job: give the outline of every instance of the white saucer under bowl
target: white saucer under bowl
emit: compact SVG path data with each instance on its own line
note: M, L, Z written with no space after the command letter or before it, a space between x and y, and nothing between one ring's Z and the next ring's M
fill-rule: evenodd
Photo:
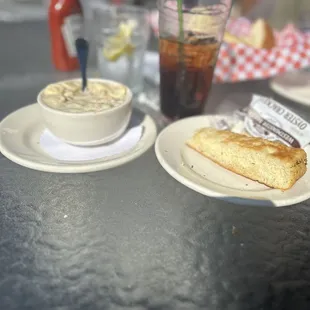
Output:
M0 150L4 156L16 163L32 169L49 172L64 173L82 173L91 172L108 169L122 165L140 156L152 146L156 138L157 134L156 126L152 118L148 115L144 115L140 122L143 127L143 133L141 139L135 147L128 151L118 155L95 160L77 162L61 161L54 159L44 152L40 146L40 137L45 128L41 117L38 104L32 104L16 111L6 117L0 124Z
M310 198L310 170L289 190L286 191L276 190L238 175L223 168L186 146L185 143L194 133L198 129L204 127L212 127L217 116L211 115L206 115L183 119L172 124L162 131L158 137L155 146L156 155L163 168L175 179L186 186L204 195L221 199L234 203L247 205L264 206L278 206L276 207L291 205L304 201ZM310 153L310 146L305 148L309 159ZM228 116L226 121L230 122L231 120Z

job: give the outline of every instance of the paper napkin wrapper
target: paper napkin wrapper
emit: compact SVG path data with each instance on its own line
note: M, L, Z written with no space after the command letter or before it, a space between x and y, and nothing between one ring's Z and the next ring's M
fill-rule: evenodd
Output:
M272 141L278 141L295 148L302 148L306 146L310 143L310 124L301 117L283 105L272 99L256 95L253 95L250 105L243 109L235 111L230 121L228 121L226 117L216 119L214 126L218 129L227 130L252 136L259 137Z
M86 161L102 159L107 159L113 156L120 156L134 148L140 140L142 135L143 129L143 125L130 128L118 139L108 144L92 147L83 147L71 145L64 142L52 134L49 130L45 129L42 134L40 138L40 145L45 152L53 158L62 161L72 161L76 162L81 161Z

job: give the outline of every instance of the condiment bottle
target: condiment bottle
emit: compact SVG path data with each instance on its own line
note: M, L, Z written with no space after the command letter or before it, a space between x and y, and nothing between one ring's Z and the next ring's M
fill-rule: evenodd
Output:
M63 71L70 71L77 70L79 66L75 44L76 39L81 36L83 22L82 11L80 4L78 0L51 0L50 3L48 15L51 40L51 47L52 61L56 69Z

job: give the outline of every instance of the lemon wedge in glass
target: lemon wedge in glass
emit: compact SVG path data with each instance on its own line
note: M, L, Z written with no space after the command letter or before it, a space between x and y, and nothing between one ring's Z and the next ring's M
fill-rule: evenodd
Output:
M137 25L136 21L132 20L127 20L129 21L120 23L117 34L108 38L105 43L103 50L103 54L106 59L114 62L118 60L121 56L126 55L130 55L135 51L135 46L131 43L131 39L133 31Z

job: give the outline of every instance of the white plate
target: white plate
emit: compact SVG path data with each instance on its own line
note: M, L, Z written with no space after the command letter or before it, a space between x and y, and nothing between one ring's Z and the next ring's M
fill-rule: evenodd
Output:
M138 157L148 150L153 144L156 138L157 133L156 126L153 120L150 116L146 115L141 119L144 130L141 139L137 145L131 150L118 155L96 160L77 162L59 161L51 157L42 150L39 143L40 136L45 128L40 116L38 104L32 104L16 111L5 118L0 124L0 150L2 154L14 162L26 167L37 170L49 172L66 173L82 173L103 170L122 165Z
M275 206L283 206L295 204L307 200L310 196L310 170L289 190L284 192L279 190L269 188L257 182L252 181L229 171L212 162L193 150L187 147L185 143L193 134L198 128L212 126L217 116L205 115L183 119L172 124L162 131L158 137L155 146L156 155L163 168L174 178L188 187L198 192L207 196L219 198L234 203L250 205ZM309 158L310 146L304 150L306 151Z
M310 72L301 70L299 71L295 71L286 73L278 76L271 80L270 85L271 89L280 95L286 98L306 106L310 106Z

